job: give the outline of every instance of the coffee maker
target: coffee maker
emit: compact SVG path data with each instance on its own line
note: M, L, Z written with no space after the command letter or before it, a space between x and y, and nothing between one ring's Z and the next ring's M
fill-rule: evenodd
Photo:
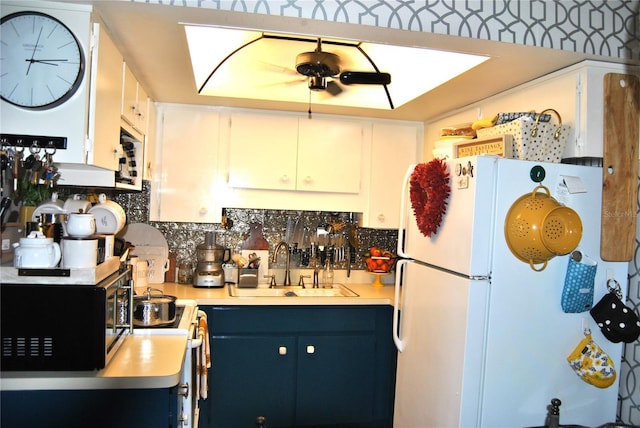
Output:
M205 236L205 242L196 246L197 263L193 281L194 287L219 288L224 286L225 282L225 278L222 265L231 259L230 249L216 244L216 237L214 232L208 231Z

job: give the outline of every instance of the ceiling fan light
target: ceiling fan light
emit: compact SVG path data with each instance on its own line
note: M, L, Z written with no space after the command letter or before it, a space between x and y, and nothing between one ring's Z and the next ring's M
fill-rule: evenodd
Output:
M338 56L329 52L322 52L315 51L313 52L305 52L296 56L296 69L300 74L311 77L330 77L338 75L340 73L339 60Z
M309 76L308 86L310 90L318 91L327 89L326 79L323 77L311 76L310 78Z

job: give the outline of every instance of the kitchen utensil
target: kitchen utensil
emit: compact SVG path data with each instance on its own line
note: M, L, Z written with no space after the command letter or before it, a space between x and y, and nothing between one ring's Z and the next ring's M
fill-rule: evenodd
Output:
M20 238L19 243L14 243L14 267L19 268L52 268L57 266L61 257L61 252L59 244L54 242L52 238L45 237L41 232L33 231L26 237Z
M161 290L149 287L143 295L134 296L133 321L135 326L152 327L166 325L170 324L175 321L176 315L176 296L164 295Z
M541 237L543 245L549 250L556 255L566 255L576 249L582 237L582 223L580 217L573 209L563 206L559 206L551 211L544 219L542 223Z
M604 75L603 165L601 246L600 255L604 261L630 261L634 257L635 235L631 232L636 230L638 159L640 108L639 104L640 80L637 75L609 73Z
M95 215L88 213L70 213L67 218L66 229L68 235L72 237L78 237L82 238L92 236L96 231Z
M539 184L532 193L523 195L513 203L506 216L505 220L504 231L507 244L512 253L520 260L530 265L533 270L540 271L545 269L548 261L556 255L543 244L540 230L547 215L561 205L550 195L549 188ZM541 188L545 193L538 192ZM538 267L534 266L542 264Z
M105 194L99 194L99 203L95 205L88 210L89 213L93 214L96 220L96 233L107 233L116 234L122 230L126 222L126 215L124 209L114 201L108 200Z
M95 268L98 263L98 238L81 238L68 236L62 238L61 244L62 258L62 264L63 268L81 268L79 269Z

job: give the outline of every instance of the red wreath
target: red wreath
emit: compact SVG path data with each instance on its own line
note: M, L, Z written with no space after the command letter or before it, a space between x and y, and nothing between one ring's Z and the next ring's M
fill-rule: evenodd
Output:
M449 182L449 176L446 163L440 159L434 159L427 163L422 163L417 165L411 175L410 180L410 197L413 210L417 223L419 229L424 236L431 237L431 235L436 233L442 221L443 216L446 212L448 200L451 190Z

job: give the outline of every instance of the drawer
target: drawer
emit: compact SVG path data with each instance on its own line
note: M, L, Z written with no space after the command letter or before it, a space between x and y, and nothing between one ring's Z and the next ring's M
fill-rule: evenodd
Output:
M293 332L297 333L314 332L359 332L376 330L376 320L378 307L372 306L215 306L206 308L209 319L209 326L212 335L245 333L249 334L262 333L274 333Z

